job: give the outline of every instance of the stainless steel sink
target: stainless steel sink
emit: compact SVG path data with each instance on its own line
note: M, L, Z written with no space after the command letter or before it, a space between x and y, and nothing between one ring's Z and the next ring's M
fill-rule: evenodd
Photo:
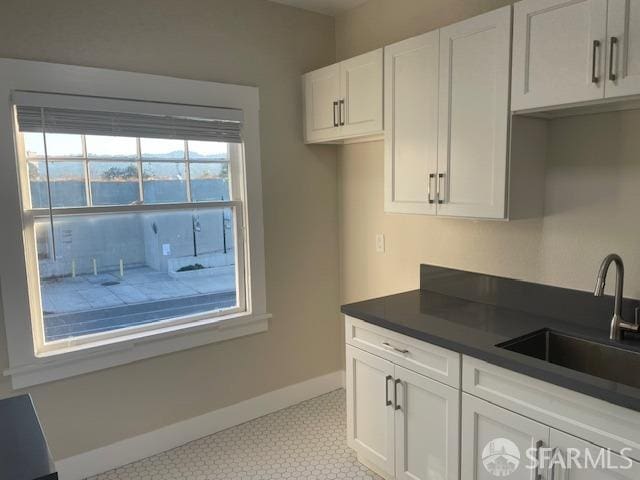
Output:
M502 348L574 370L633 387L640 388L640 351L629 350L605 343L600 343L545 329L496 345Z

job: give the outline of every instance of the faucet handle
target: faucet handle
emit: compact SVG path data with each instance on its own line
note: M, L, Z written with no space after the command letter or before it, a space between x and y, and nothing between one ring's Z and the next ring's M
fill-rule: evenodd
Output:
M619 326L621 330L637 333L640 333L640 307L635 307L635 323L621 322Z
M636 333L640 333L640 324L636 323L634 324L625 322L621 322L619 325L620 330L625 331Z

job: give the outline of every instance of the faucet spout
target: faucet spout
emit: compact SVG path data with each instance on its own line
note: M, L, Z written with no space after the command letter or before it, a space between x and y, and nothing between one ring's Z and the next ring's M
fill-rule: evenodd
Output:
M616 254L609 254L604 259L600 267L597 277L594 292L594 296L603 296L605 287L607 274L612 262L616 265L616 279L615 292L614 313L611 321L610 334L610 340L621 340L623 335L623 330L639 330L637 325L626 324L622 316L622 305L624 282L624 267L623 262L620 256Z

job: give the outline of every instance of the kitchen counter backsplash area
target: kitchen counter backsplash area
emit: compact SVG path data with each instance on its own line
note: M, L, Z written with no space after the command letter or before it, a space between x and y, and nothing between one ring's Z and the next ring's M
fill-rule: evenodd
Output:
M570 323L575 323L583 327L608 331L615 298L611 296L596 297L592 292L582 291L540 284L519 280L425 264L420 265L420 289L471 301L524 312ZM633 321L636 314L636 309L640 307L640 300L624 298L622 305L623 318Z

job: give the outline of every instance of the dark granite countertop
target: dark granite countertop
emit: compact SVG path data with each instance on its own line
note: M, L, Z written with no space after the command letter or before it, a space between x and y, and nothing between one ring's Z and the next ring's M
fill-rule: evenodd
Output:
M608 326L613 306L611 297L597 298L587 292L551 287L508 279L423 265L421 269L421 289L345 305L340 310L345 314L394 331L542 380L640 412L640 389L602 379L497 347L502 342L545 328L602 342L608 343ZM625 299L623 312L629 319L639 302ZM623 341L625 348L640 351L640 336Z
M0 400L0 479L23 480L56 480L58 477L31 399L27 394Z

